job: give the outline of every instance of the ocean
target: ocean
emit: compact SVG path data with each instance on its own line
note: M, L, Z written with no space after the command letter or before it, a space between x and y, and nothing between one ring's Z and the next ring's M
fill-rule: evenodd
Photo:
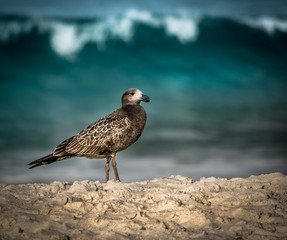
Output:
M276 172L287 173L287 17L262 15L250 16L230 16L163 12L159 13L145 10L128 9L121 13L113 13L95 16L38 16L15 14L0 14L0 183L21 183L86 180L104 180L105 159L93 160L81 158L69 159L51 165L28 170L28 163L52 152L55 146L65 139L76 134L93 122L121 106L121 95L127 88L137 88L151 98L151 103L142 103L148 115L147 124L141 139L129 148L117 154L118 169L121 180L125 182L138 181L179 174L196 179L211 176L229 178Z

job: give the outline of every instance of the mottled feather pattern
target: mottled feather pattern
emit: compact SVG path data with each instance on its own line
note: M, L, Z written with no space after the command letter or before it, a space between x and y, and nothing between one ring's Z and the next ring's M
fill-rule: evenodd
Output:
M114 138L123 134L126 134L127 128L129 125L129 119L125 116L118 114L119 110L115 110L115 111L92 124L75 136L68 139L64 141L58 146L56 148L53 155L60 156L68 153L73 154L81 155L85 156L86 154L93 155L93 157L99 156L105 154L110 153L114 144Z
M67 154L66 149L67 144L71 141L72 141L72 139L76 136L72 136L74 137L71 137L63 141L57 146L56 147L53 153L53 156L63 156Z
M110 136L110 135L115 133L115 131L121 131L125 128L127 127L126 119L127 117L126 116L116 115L115 116L114 112L92 124L86 129L79 133L76 137L77 142L83 146L89 146L97 144L100 141L105 142Z

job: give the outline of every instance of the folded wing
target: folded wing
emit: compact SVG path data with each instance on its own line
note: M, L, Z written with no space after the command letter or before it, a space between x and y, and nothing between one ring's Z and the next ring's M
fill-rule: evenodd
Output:
M56 156L61 156L69 154L73 154L83 156L93 156L109 154L113 148L114 141L118 136L122 136L126 131L128 127L128 121L127 117L122 115L116 114L116 112L112 112L112 113L92 124L78 134L64 141L55 148L53 155Z

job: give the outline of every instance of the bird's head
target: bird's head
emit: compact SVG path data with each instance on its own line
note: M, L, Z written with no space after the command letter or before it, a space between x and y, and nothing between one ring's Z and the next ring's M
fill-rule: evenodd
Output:
M122 106L131 105L136 105L140 104L141 101L148 102L150 102L150 98L146 95L145 95L139 90L134 88L130 88L132 89L129 89L123 94L122 99Z

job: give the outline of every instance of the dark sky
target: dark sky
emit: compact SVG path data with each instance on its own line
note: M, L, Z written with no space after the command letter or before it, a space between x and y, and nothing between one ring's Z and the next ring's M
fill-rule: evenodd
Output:
M287 16L287 7L286 0L205 0L116 0L118 1L110 0L32 0L0 0L0 13L13 14L17 13L24 14L40 15L81 16L89 16L112 13L119 13L131 8L156 12L165 12L182 11L208 14L223 15L239 15L249 16L268 15Z

